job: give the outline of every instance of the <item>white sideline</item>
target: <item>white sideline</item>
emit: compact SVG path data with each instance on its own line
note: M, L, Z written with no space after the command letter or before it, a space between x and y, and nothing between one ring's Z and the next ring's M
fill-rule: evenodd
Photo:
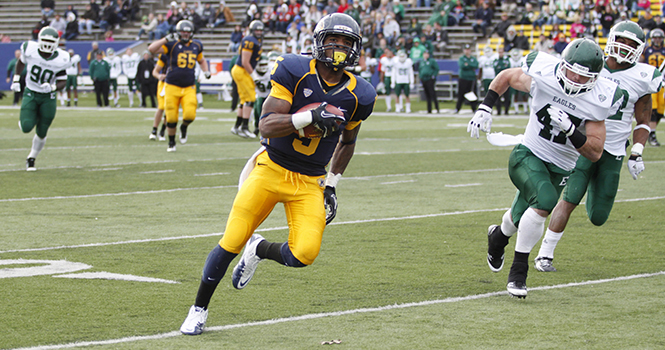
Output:
M220 326L206 327L204 331L209 332L221 331L238 328L269 325L306 320L373 312L377 312L415 307L482 299L502 295L507 295L508 291L502 291L459 297L454 297L443 299L392 305L370 308L364 308L342 311L312 314L268 320ZM156 340L176 337L182 334L178 331L164 333L146 336L137 336L115 339L96 341L78 342L65 344L40 346L14 349L15 350L51 350L102 345L109 345L132 342L147 340ZM665 275L665 271L653 273L649 273L632 275L613 278L555 285L529 288L531 292L536 291L557 289L599 284Z

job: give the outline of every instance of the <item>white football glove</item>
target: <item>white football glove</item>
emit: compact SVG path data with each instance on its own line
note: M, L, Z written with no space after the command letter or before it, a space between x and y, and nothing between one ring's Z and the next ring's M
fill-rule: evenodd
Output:
M479 132L482 131L487 133L491 131L492 119L492 111L490 107L484 104L480 104L477 109L473 117L469 122L467 128L467 132L469 132L471 137L479 138Z
M570 119L567 113L556 107L550 106L547 110L551 118L556 124L567 136L571 136L575 129L574 125Z
M206 71L205 73L204 71L204 75L206 79L210 79L211 75L210 71Z
M21 88L20 83L16 82L15 82L11 84L11 90L15 92L21 92Z
M645 170L645 166L642 157L634 154L629 157L629 159L627 163L628 169L634 180L637 180L638 176L641 172Z
M179 33L173 32L175 33L170 33L164 37L167 41L168 42L178 41L180 38L180 37Z
M43 93L49 93L55 90L53 85L47 82L40 84L40 88L45 92Z

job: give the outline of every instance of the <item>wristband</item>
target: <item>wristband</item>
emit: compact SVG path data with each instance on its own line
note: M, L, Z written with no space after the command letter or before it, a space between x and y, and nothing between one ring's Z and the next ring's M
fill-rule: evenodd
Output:
M642 159L643 158L639 155L632 154L631 156L630 154L629 160L638 161Z
M489 89L482 103L486 105L491 109L499 98L500 97L496 91Z
M641 156L644 149L644 145L640 143L635 143L631 149L631 154Z
M329 186L334 188L335 187L342 176L342 174L334 174L331 172L330 171L327 175L325 184L327 188Z
M20 81L20 75L16 74L13 77L13 83L19 83Z
M292 123L294 126L296 130L300 130L312 123L312 112L310 111L307 111L298 113L292 115Z
M650 127L646 124L639 124L634 128L634 132L635 131L639 129L644 129L648 131L650 134L651 130Z
M571 134L567 136L571 142L576 149L580 148L586 143L587 137L578 130L573 126Z

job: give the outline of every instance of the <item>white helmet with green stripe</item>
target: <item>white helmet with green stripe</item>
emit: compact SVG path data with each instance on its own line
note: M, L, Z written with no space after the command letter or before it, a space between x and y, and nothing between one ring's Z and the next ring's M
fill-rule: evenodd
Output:
M41 29L38 35L38 39L39 51L51 54L56 51L59 41L59 35L57 31L52 27L48 26Z

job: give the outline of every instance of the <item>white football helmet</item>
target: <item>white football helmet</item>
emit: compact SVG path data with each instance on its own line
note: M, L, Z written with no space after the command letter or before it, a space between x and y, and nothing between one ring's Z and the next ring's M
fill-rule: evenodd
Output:
M406 52L402 50L401 49L398 53L398 60L402 63L404 63L406 61L407 57Z
M57 31L52 27L48 26L41 29L38 35L38 46L40 51L51 54L56 51L59 43L59 35Z
M605 49L605 54L616 59L616 62L620 64L627 63L634 64L641 56L646 45L646 37L639 25L634 22L628 20L617 23L611 28ZM637 45L636 49L626 44L620 43L615 40L619 37L625 38L634 41ZM656 30L651 32L657 36Z

